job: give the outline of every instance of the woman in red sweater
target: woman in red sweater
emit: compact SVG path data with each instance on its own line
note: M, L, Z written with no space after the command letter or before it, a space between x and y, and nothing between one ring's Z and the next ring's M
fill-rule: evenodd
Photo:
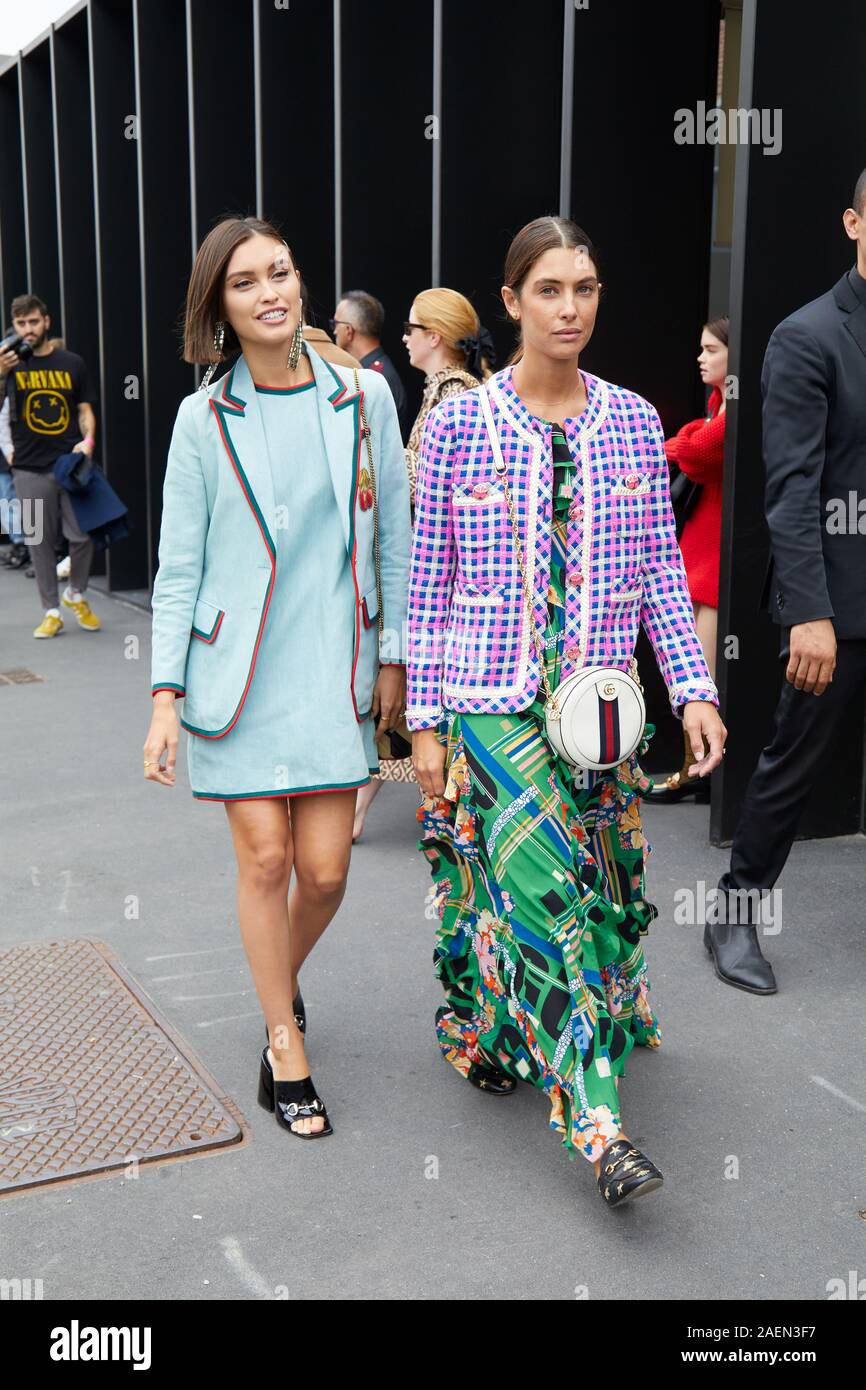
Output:
M704 325L698 362L704 384L711 389L706 415L685 425L665 446L668 460L701 489L698 500L683 528L680 544L694 608L696 629L711 676L715 677L723 464L729 324L728 316L721 316ZM695 759L686 735L684 763L680 771L665 779L651 795L657 801L677 801L693 794L700 800L709 800L709 785L704 779L688 777L688 769Z

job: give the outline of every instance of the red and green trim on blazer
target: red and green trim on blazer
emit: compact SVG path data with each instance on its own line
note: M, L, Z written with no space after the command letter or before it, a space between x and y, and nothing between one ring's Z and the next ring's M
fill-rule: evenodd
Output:
M261 612L257 634L246 682L236 708L228 722L219 730L205 730L192 725L181 717L180 723L189 732L199 737L214 739L223 737L231 731L238 719L251 684L268 610L274 589L276 569L276 548L231 438L229 423L231 416L243 415L247 402L231 394L235 369L234 365L223 381L221 398L211 397L210 403L227 456L258 526L270 566L270 573ZM222 619L221 614L211 636L202 640L214 641ZM192 635L201 636L193 627Z
M357 540L355 532L355 521L359 480L362 435L360 426L361 406L364 396L363 388L354 396L347 395L348 387L333 370L329 362L325 362L337 384L336 390L327 397L336 410L341 410L347 406L352 406L354 410L353 475L350 491L350 549L351 567L355 596L355 610L356 614L351 682L351 692L354 710L358 723L368 718L371 711L359 713L355 693L355 677L359 655L360 633L360 621L362 617L366 630L378 621L378 613L371 619L368 613L366 599L361 597L357 577ZM380 659L380 665L396 665L405 666L405 662L385 661ZM346 399L340 399L345 393Z
M204 632L193 625L191 628L191 635L201 640L207 644L211 644L215 641L224 617L224 610L219 609L210 632Z

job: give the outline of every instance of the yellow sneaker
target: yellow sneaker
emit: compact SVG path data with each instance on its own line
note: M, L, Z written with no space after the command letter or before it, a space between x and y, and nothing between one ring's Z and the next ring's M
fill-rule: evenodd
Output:
M50 614L46 614L42 621L33 633L34 637L39 639L46 638L53 638L63 629L64 623L60 617Z
M92 612L89 603L85 600L73 601L68 599L64 596L61 601L64 605L73 609L76 613L79 626L88 631L98 631L101 627L100 619Z

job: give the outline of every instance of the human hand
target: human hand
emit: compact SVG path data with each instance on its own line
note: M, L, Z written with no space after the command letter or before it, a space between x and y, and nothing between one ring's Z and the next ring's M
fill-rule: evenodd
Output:
M832 621L828 618L791 626L789 659L786 670L786 679L797 689L820 696L831 682L836 664L837 645Z
M413 767L417 781L425 796L435 797L444 795L445 787L444 769L447 753L446 747L439 742L435 730L428 729L414 732L412 742L413 746L412 757Z
M378 721L375 731L376 739L380 738L382 734L396 728L405 711L406 699L406 674L404 665L382 665L374 689L371 707L371 712Z
M5 374L9 372L12 368L20 364L21 360L18 356L16 352L8 349L0 352L0 373Z
M683 724L696 760L688 769L688 775L692 777L708 775L721 763L728 731L724 725L715 706L706 701L694 700L686 703L683 714ZM710 751L705 754L704 739Z
M150 727L143 750L145 763L144 770L145 779L171 786L175 784L175 770L179 733L179 723L174 706L175 698L171 692L158 692L154 697L154 708ZM160 765L164 751L167 755L165 766ZM169 705L166 693L172 701Z

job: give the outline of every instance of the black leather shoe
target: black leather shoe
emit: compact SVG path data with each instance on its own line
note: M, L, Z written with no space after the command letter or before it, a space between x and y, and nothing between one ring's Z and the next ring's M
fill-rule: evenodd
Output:
M481 1063L472 1063L467 1079L480 1090L495 1096L499 1096L512 1094L517 1088L516 1080L497 1068Z
M612 1142L602 1153L600 1170L597 1182L599 1191L607 1204L612 1207L659 1189L663 1184L663 1176L657 1168L643 1153L627 1140L620 1139Z
M302 1035L306 1035L306 1015L304 1003L300 990L299 990L293 1002L294 1019L299 1031ZM266 1026L266 1041L270 1044L269 1034Z
M778 988L771 964L764 958L758 942L756 925L747 923L706 922L704 934L704 944L713 961L717 976L729 985L757 994L772 994L777 992Z
M277 1123L295 1137L302 1139L317 1139L331 1135L333 1131L323 1102L319 1097L310 1076L290 1081L282 1081L274 1078L268 1055L268 1047L262 1050L258 1096L258 1102L265 1109L276 1114ZM292 1124L304 1118L312 1118L320 1116L324 1119L324 1129L305 1134L292 1128Z

